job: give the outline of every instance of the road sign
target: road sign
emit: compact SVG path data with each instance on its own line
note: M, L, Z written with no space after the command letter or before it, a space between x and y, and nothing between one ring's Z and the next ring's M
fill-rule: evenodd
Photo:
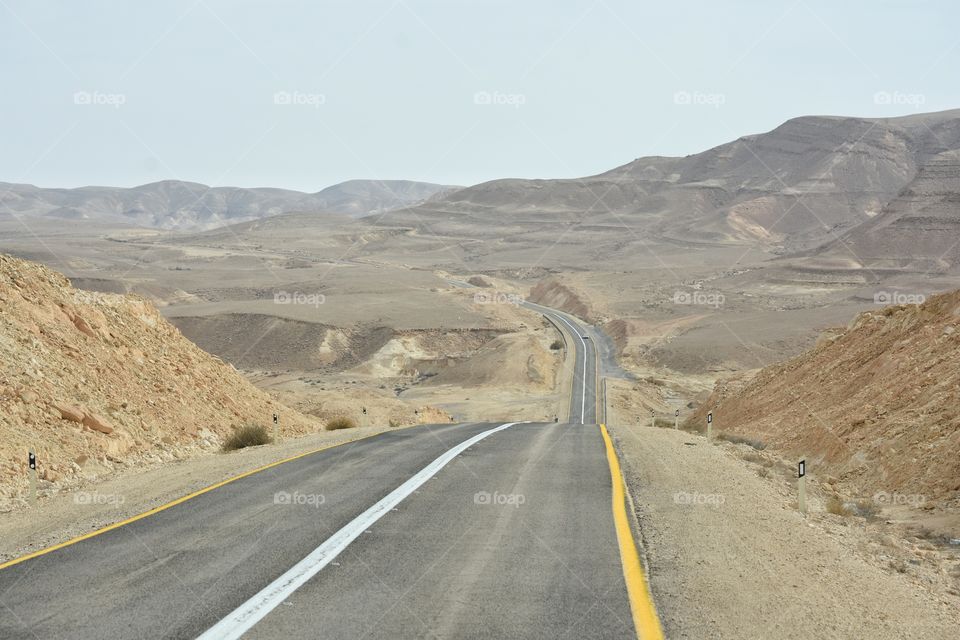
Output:
M707 423L710 424L712 423L713 419L712 411L707 414Z
M29 452L28 461L30 470L36 470L37 467L36 462L36 457L34 453L33 452Z
M806 514L807 511L806 504L805 473L805 459L801 459L798 464L798 508L801 513Z
M707 431L706 435L708 440L712 440L712 427L713 417L712 412L708 412L707 417Z

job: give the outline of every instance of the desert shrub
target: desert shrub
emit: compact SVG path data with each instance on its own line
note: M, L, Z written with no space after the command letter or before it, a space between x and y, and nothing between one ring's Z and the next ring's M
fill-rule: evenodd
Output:
M560 350L563 346L563 344L561 340L557 339L552 342L550 346L551 351L552 350Z
M400 426L400 422L399 421L394 419L390 419L389 422L389 426L392 428L396 428Z
M233 433L227 438L222 447L223 451L232 451L248 447L269 444L272 440L264 426L257 424L249 423L234 429Z
M850 507L853 513L858 516L868 519L873 519L879 514L880 509L874 501L866 498L856 500Z
M852 511L847 506L838 496L831 496L826 503L826 509L829 513L845 517L851 515Z
M717 438L735 444L745 444L757 450L763 450L767 446L762 441L746 437L733 434L723 433L722 432L717 434Z
M345 416L337 416L327 421L325 428L328 431L344 429L356 428L357 424L353 419Z

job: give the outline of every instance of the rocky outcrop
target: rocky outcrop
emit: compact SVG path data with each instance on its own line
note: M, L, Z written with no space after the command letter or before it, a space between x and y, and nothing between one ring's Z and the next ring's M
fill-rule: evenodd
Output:
M232 428L251 422L270 425L273 413L283 413L282 431L292 435L321 429L319 422L293 411L257 389L228 364L200 350L162 317L152 305L137 297L75 290L62 275L36 264L0 254L0 510L8 509L25 497L27 451L36 451L44 490L68 487L120 467L155 461L179 459L204 450L215 450Z

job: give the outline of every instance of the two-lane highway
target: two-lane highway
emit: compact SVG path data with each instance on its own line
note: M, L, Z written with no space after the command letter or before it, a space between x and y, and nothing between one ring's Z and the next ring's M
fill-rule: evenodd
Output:
M596 423L596 355L574 318L538 307L570 331L577 369L569 423L485 423L420 426L393 431L300 457L238 479L134 521L0 567L0 638L315 638L595 638L662 637L630 530L618 463L608 436Z
M574 348L573 380L568 421L572 423L585 424L594 424L598 422L598 359L594 340L590 338L590 334L580 321L570 315L538 304L524 301L520 305L543 314L568 336L567 343Z

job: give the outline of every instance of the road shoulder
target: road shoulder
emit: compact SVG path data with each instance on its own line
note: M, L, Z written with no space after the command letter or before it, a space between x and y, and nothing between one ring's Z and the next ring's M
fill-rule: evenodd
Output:
M848 637L894 638L955 638L958 598L925 586L919 576L885 568L863 554L868 535L855 522L830 530L813 517L804 518L796 511L784 477L766 477L736 454L734 445L709 445L702 436L666 429L609 426L619 453L640 525L654 599L668 637L809 638Z

